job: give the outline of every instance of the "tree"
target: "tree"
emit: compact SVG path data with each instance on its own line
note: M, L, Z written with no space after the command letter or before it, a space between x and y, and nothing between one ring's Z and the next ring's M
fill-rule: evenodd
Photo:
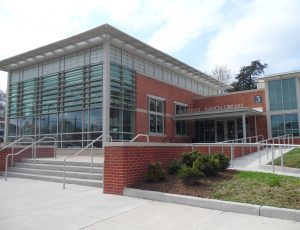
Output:
M215 66L213 70L211 72L211 76L216 79L223 83L228 84L231 76L231 72L230 71L226 66L222 65L223 66Z
M268 66L265 62L265 64L261 64L260 60L255 60L254 62L253 60L249 66L245 66L240 69L240 73L236 76L236 80L238 80L234 82L230 85L234 88L228 91L239 91L255 89L257 88L257 83L256 78L262 74L264 73L264 69Z

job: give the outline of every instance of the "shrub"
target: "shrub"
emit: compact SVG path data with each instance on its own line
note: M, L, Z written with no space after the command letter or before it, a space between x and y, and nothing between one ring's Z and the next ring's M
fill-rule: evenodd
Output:
M214 159L217 161L218 161L218 166L217 170L219 171L223 171L227 169L230 165L230 161L226 155L222 153L215 153L217 154L213 154L212 157Z
M181 160L172 160L169 164L168 168L168 172L171 176L172 175L176 174L181 167L182 167L182 163Z
M155 182L163 180L165 180L166 176L166 174L164 170L162 168L160 162L155 162L157 163L152 163L148 165L147 171L145 175L145 180L149 182Z
M196 151L191 151L193 152L187 152L182 154L182 163L186 165L187 166L192 167L194 162L195 162L195 161L200 155L200 153Z
M193 165L193 169L194 168L201 172L206 176L214 176L217 174L219 166L219 161L208 155L200 155L196 160Z
M183 165L178 172L178 175L181 181L185 184L190 185L194 185L200 178L204 177L204 174L200 171L193 167L194 168L189 167L185 165Z

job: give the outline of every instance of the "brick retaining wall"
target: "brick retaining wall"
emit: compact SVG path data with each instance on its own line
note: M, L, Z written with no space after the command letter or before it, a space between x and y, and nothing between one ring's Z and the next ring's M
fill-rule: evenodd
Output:
M192 151L191 145L185 144L179 145L181 144L162 144L158 145L157 143L152 146L148 144L143 145L142 143L137 144L135 143L119 143L118 146L105 146L104 151L105 156L104 165L104 193L117 194L122 194L124 188L142 181L146 172L148 164L155 162L161 162L163 168L166 170L170 161L174 159L180 159L182 152ZM234 147L234 156L237 157L243 155L242 147ZM208 153L208 147L202 146L194 149L202 153ZM250 152L250 147L244 147L244 154L257 151L256 147L252 147ZM222 147L211 147L211 153L218 152L222 152ZM224 147L224 152L230 159L230 147Z

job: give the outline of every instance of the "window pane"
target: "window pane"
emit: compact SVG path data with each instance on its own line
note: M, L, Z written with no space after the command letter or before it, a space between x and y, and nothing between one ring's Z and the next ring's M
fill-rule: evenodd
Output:
M157 121L156 125L157 129L157 133L163 133L163 116L161 116L157 115L156 117Z
M150 111L156 112L155 106L156 102L154 99L150 99L150 109L149 107Z
M63 114L63 131L64 133L81 132L82 130L82 111L78 111L74 112L67 112Z
M156 132L156 115L150 114L149 124L150 128L150 132Z

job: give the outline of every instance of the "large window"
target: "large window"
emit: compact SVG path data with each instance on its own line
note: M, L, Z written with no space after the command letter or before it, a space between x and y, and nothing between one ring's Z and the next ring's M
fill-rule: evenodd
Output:
M203 120L199 121L195 121L195 142L205 142L203 143L215 142L215 124L214 120Z
M133 70L124 66L117 64L119 61L114 58L111 64L111 82L110 91L111 95L110 114L110 134L114 140L129 140L133 138L134 134L134 118L136 101L135 78L135 74Z
M271 111L286 110L293 109L297 109L297 103L295 78L291 78L287 79L270 81L268 84L269 89L270 109Z
M154 98L149 98L149 128L151 133L164 133L164 100L162 100Z
M187 135L187 121L182 121L182 120L180 121L176 121L176 134L179 135ZM175 114L178 114L184 112L188 107L189 106L179 104L175 104Z
M299 129L298 114L296 113L294 114L287 114L275 115L271 115L271 121L272 135L273 137L280 136L286 134L292 134L295 136L299 136Z
M39 139L48 135L55 136L59 142L57 146L64 147L82 147L90 142L82 140L92 140L101 135L102 129L102 80L103 72L102 63L87 64L82 66L73 66L69 68L58 72L58 68L46 68L47 62L42 70L37 71L43 76L35 77L28 71L26 80L15 83L11 82L8 92L8 112L9 125L8 140L16 139L23 135L35 135L34 138Z

